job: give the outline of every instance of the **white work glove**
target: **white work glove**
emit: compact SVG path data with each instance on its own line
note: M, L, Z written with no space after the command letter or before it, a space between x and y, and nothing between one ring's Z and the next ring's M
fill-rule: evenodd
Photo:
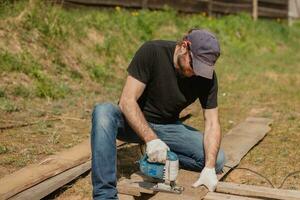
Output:
M167 152L169 149L169 148L162 140L158 139L154 139L146 143L146 153L148 157L148 161L150 162L154 162L165 163L165 162L167 158Z
M211 192L215 191L218 181L217 176L215 170L215 168L209 168L205 167L201 172L199 179L191 186L193 187L197 187L201 185L203 185L207 187L210 192Z

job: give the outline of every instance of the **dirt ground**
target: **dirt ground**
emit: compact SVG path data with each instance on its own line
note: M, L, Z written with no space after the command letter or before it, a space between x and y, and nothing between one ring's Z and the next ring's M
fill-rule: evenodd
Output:
M91 175L89 171L83 175L72 182L43 199L91 199L92 192ZM261 162L260 159L268 159L267 157L252 155L256 154L257 148L263 148L267 145L268 141L267 137L272 137L272 129L265 138L258 144L248 153L237 167L238 168L247 168L254 171L259 173L263 176L266 176L272 183L275 187L279 187L283 179L281 174L278 173L276 177L268 176L263 172L270 168L263 165L256 164L256 162ZM136 162L141 156L140 148L137 145L132 147L124 148L118 151L118 178L125 177L129 178L132 173L138 171L138 166ZM228 174L222 181L245 184L262 186L271 187L271 185L262 177L253 173L253 172L242 169L235 169ZM193 104L184 111L181 116L184 116L188 113L192 114L192 117L187 120L186 123L191 125L196 123L199 119L197 118L202 117L197 115L201 114L195 110L199 110L198 104ZM285 183L282 188L300 190L299 179L300 175L298 175L289 178ZM261 108L259 109L253 109L249 112L249 116L262 116L266 109ZM195 127L202 126L198 123ZM271 158L270 163L274 162ZM253 164L253 158L256 161ZM232 127L237 124L236 122ZM295 165L295 170L297 167Z

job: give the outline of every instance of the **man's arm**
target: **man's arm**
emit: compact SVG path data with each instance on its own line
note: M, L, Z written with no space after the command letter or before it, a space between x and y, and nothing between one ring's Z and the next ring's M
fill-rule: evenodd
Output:
M204 168L201 172L199 179L193 184L193 187L197 187L201 185L205 185L209 190L210 191L214 191L217 185L218 181L215 169L216 160L219 149L221 138L221 134L219 121L218 116L218 110L219 109L216 108L212 109L204 109L203 113L205 122L204 140L205 158L205 166Z
M216 163L216 160L220 145L221 139L221 131L218 114L218 108L213 108L215 109L204 109L203 113L205 122L204 137L205 161L206 159L205 166L205 167L214 168Z
M153 130L150 128L137 102L137 101L142 94L146 86L145 84L129 75L125 83L121 96L119 103L119 106L122 112L125 116L127 121L132 128L138 135L141 139L145 141L146 143L154 139L157 139L157 137Z

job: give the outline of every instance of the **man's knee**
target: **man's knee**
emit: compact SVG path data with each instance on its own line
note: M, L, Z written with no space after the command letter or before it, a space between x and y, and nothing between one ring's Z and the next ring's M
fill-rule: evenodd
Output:
M217 157L216 164L216 172L219 173L221 172L225 164L226 160L225 154L223 150L221 149L220 149Z
M97 104L94 108L92 116L94 118L92 119L97 118L102 118L100 119L107 118L116 117L120 116L121 112L121 111L118 105L115 105L111 103L104 103L102 104Z
M121 111L118 106L111 103L105 103L101 104L97 104L94 108L92 116L92 122L93 126L101 126L102 128L106 128L113 124L114 123L118 123L118 119L119 121L121 118Z

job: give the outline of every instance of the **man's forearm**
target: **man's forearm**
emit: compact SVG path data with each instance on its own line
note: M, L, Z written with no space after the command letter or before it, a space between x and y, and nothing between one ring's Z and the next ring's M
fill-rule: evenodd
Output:
M205 130L204 139L205 157L205 166L211 168L215 167L217 156L219 150L221 139L221 135L220 126L217 126L215 127L206 128Z
M140 138L146 142L150 141L157 138L156 134L154 132L150 127L147 122L139 106L136 101L131 100L127 100L129 101L122 102L121 101L119 105L122 111L122 112L125 116L127 121L133 130L137 133Z

